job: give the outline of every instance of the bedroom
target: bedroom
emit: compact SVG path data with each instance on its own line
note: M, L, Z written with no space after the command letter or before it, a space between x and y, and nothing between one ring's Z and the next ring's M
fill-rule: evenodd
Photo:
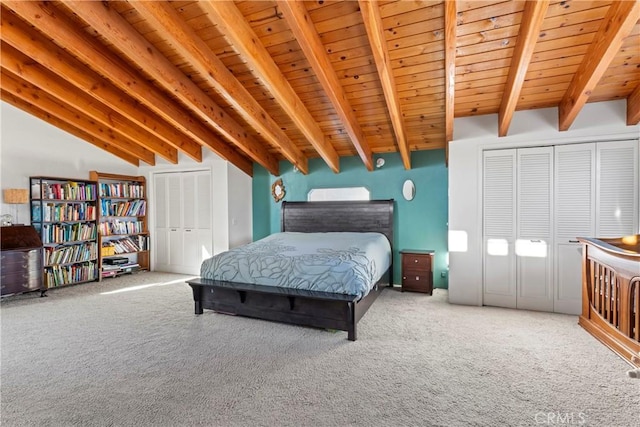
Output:
M271 197L271 185L276 178L283 178L287 201L304 200L312 188L366 186L374 199L395 199L397 211L395 266L395 277L399 276L398 250L406 248L435 250L434 282L437 289L447 290L450 302L473 305L482 305L482 245L480 183L482 179L480 154L483 148L500 146L506 148L577 143L594 143L611 140L630 139L638 140L638 122L627 125L627 110L637 105L629 95L638 84L637 68L628 75L622 71L639 63L637 48L628 41L624 49L632 54L625 64L617 62L614 74L625 75L625 84L616 84L614 76L606 75L622 92L606 100L603 93L597 101L584 104L567 131L559 131L557 102L540 108L514 111L507 137L498 138L499 115L497 105L501 96L500 90L476 98L493 106L481 114L457 114L453 121L454 137L446 153L444 142L445 108L443 95L419 102L441 102L430 129L437 129L437 144L427 138L415 137L411 150L411 169L404 168L404 159L395 147L391 119L385 125L385 146L378 137L373 137L379 144L370 160L385 159L385 165L368 171L356 149L343 142L349 139L331 127L331 136L342 141L338 173L334 173L324 160L314 155L308 159L308 175L296 170L288 160L280 160L278 176L270 173L264 166L255 165L252 178L235 166L220 159L209 150L202 150L202 162L196 162L181 151L176 165L157 156L154 167L143 163L137 167L46 124L5 103L2 104L2 188L25 188L30 176L41 175L86 178L90 170L145 176L151 184L156 174L187 171L208 170L212 176L214 209L212 219L214 253L278 232L280 204ZM450 230L467 232L467 252L448 252L448 234ZM411 202L402 198L402 183L409 178L415 183L416 196ZM458 72L461 78L466 74L464 63L474 58L462 56ZM22 221L30 215L26 206L18 206L18 216ZM458 2L459 7L473 12L475 2ZM462 104L465 94L459 87L456 105ZM552 2L549 8L557 14L561 2ZM631 41L639 33L637 24L629 33ZM609 3L596 7L604 16ZM378 89L376 102L383 102L383 91ZM506 61L511 52L501 51L506 57L490 61ZM593 36L598 27L590 24L588 31ZM13 211L13 206L3 205L3 213ZM3 64L4 76L14 74ZM309 2L306 7L320 7L319 2ZM489 51L493 47L479 43L478 47ZM565 2L577 8L579 2ZM508 41L515 44L515 33ZM368 129L369 135L375 134L376 130ZM376 73L372 61L368 66ZM568 66L577 69L578 63Z

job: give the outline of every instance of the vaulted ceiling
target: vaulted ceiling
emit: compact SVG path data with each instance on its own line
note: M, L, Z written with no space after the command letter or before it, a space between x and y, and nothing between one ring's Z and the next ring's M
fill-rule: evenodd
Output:
M499 136L507 136L514 111L558 106L558 130L568 130L586 102L627 99L627 124L636 125L640 120L640 1L366 1L55 1L47 2L1 0L1 99L129 162L155 165L157 157L176 164L182 155L201 162L203 150L211 150L251 176L254 161L278 176L278 161L286 159L306 174L309 159L319 157L337 173L341 156L359 155L365 168L373 169L372 153L399 152L406 169L411 168L411 151L445 148L453 138L453 117L498 113Z

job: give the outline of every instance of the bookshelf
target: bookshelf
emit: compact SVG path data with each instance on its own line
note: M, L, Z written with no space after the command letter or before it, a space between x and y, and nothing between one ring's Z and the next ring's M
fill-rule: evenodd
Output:
M150 270L150 239L148 230L147 209L147 194L146 181L143 176L135 176L106 173L90 171L90 179L97 182L98 194L98 235L100 251L99 258L100 278L111 277L140 270Z
M67 178L38 176L30 178L30 202L31 224L40 235L43 245L43 290L69 285L92 282L99 280L98 259L97 188L95 181Z

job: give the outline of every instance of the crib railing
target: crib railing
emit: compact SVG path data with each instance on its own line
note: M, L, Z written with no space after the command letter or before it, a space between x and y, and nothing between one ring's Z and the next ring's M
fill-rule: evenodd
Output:
M582 314L579 319L579 324L609 348L631 363L631 355L637 355L640 349L640 236L630 236L618 239L599 239L583 238L579 239L583 245L583 271Z

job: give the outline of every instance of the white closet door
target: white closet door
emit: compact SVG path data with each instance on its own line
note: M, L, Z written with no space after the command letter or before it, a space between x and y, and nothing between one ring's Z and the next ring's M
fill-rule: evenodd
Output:
M617 142L605 142L597 144L597 177L596 200L597 209L596 226L596 237L604 238L611 237L619 237L634 234L638 227L638 141L619 141Z
M484 252L483 266L483 304L516 308L516 267L514 249L514 245L516 233L516 215L515 211L516 193L516 150L486 151L483 156L483 237Z
M595 172L596 146L593 142L588 144L574 144L555 147L555 160L554 164L555 174L555 223L555 275L554 308L555 312L577 315L581 313L582 275L582 245L578 242L577 237L590 237L595 235Z
M182 229L182 224L183 220L181 207L183 203L182 192L182 181L180 173L167 173L167 189L168 195L167 204L167 208L169 224L168 241L167 241L169 257L168 267L165 271L174 272L181 272L179 267L184 263L184 245Z
M516 241L517 299L517 308L546 311L553 311L553 260L552 255L553 233L553 147L517 149L517 180L516 229L517 237Z
M185 219L183 232L184 240L184 273L199 274L200 266L203 260L211 256L213 246L211 220L211 203L212 198L211 189L211 175L209 171L197 171L183 174L183 196L185 200L183 215Z
M154 207L153 211L155 215L155 229L153 235L153 253L155 257L155 269L159 271L166 271L169 264L169 230L168 201L168 192L167 175L154 175Z
M188 274L199 274L201 262L212 254L213 241L212 237L211 198L211 171L193 171L175 172L156 174L154 178L156 201L155 217L156 221L155 234L156 270Z

